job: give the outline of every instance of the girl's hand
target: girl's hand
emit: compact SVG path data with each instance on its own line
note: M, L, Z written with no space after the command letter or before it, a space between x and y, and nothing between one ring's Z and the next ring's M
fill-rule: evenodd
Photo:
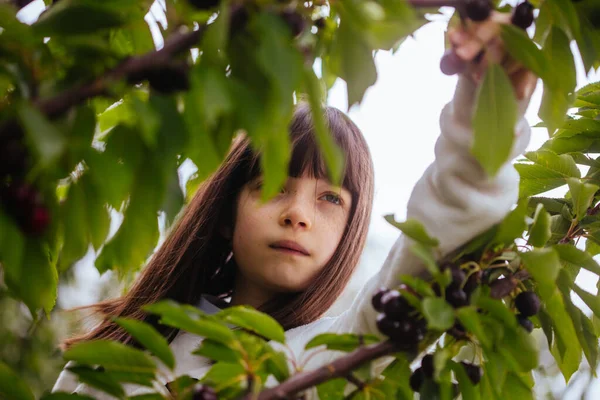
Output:
M449 29L448 38L457 56L468 64L463 74L478 84L482 79L483 74L490 62L498 63L503 66L513 85L516 95L519 100L529 97L535 89L538 78L534 73L527 69L523 65L511 58L505 48L500 36L501 24L511 24L511 14L494 11L487 20L480 22L466 21L466 25Z

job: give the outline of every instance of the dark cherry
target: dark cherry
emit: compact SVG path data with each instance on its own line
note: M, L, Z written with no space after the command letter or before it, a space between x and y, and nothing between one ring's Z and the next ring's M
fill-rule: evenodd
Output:
M408 302L397 290L392 290L383 295L382 300L381 300L383 311L388 317L392 319L399 320L405 319L408 315L412 308Z
M284 10L280 15L282 19L286 22L292 33L292 36L298 36L304 29L306 25L306 22L302 15L297 12L293 10Z
M440 68L442 72L446 75L452 75L459 74L465 71L467 66L466 62L457 55L453 49L448 49L440 60Z
M35 235L39 235L43 233L46 229L50 222L50 213L45 207L39 206L34 209L29 221L28 232Z
M523 29L527 29L532 24L534 20L534 16L533 12L534 8L532 4L527 1L524 1L515 7L511 19L511 23L518 27Z
M481 368L477 365L472 364L465 362L461 362L462 365L465 369L467 375L473 384L475 385L479 383L481 379L483 372Z
M467 0L465 6L465 10L468 18L473 21L480 22L488 19L491 13L493 6L492 2L489 0Z
M479 270L477 271L472 273L468 278L464 286L463 285L463 290L469 295L478 287L479 287L481 283L482 272L483 271Z
M173 64L164 67L149 71L148 70L147 77L148 81L152 89L163 94L169 94L184 90L189 90L190 84L188 70L187 66L183 64Z
M434 356L430 354L426 354L423 358L421 362L421 367L423 370L424 375L429 378L432 378L434 374Z
M382 298L385 294L389 292L389 288L381 287L372 297L372 304L374 309L379 312L383 312Z
M212 387L200 384L196 384L193 390L192 400L218 400L218 397L215 391Z
M409 379L409 383L411 388L414 392L419 392L423 383L425 379L425 375L422 368L420 367L419 367L412 373Z
M532 321L528 318L520 314L519 313L516 317L518 322L526 331L530 333L534 330L534 325Z
M463 307L469 304L467 295L462 289L452 288L449 287L446 291L446 301L451 304L454 308L458 308Z
M515 299L515 305L518 310L523 316L527 317L532 316L538 313L541 305L540 299L538 297L535 293L530 291L529 291L519 293Z
M198 9L205 10L209 10L215 7L219 4L219 0L189 0L190 4L196 8Z

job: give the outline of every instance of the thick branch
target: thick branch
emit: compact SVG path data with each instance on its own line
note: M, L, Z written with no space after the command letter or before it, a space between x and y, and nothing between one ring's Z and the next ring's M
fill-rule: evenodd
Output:
M389 340L366 347L362 347L344 356L339 358L328 364L317 369L294 375L294 376L276 387L262 391L258 396L258 400L284 399L288 396L310 387L315 386L328 380L340 377L345 377L353 370L364 363L399 351L399 347L393 342Z
M198 42L206 26L201 26L199 30L178 33L171 36L165 43L164 48L140 56L130 57L113 69L89 83L73 87L51 98L37 101L37 105L42 112L51 117L59 115L66 111L71 107L78 104L87 99L100 95L105 94L110 83L126 77L135 75L143 71L168 64L175 55L192 47Z

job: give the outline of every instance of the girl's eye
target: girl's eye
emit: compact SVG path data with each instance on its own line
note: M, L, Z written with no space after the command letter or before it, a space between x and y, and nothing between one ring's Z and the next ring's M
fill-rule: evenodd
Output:
M342 200L340 196L336 194L330 193L328 193L322 196L322 198L323 198L327 201L332 203L336 205L340 205L342 204Z

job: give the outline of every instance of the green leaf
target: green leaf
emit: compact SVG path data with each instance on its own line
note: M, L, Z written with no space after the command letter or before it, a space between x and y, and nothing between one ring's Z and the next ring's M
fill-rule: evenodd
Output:
M48 315L55 304L57 294L58 276L54 262L50 257L50 251L48 246L36 240L29 239L25 244L22 261L20 265L15 265L10 268L5 268L5 280L8 286L14 293L21 300L28 306L32 314L35 315L37 309L43 308Z
M280 383L290 378L290 374L289 367L286 354L280 351L276 351L271 348L271 346L265 346L267 351L271 353L270 357L266 360L266 367L267 371L275 377Z
M572 245L568 244L560 244L552 246L559 254L560 258L571 263L587 270L597 275L600 275L600 267L596 261L592 257L593 255L583 251Z
M36 33L42 36L67 35L74 35L92 33L111 28L115 28L122 25L127 21L122 13L117 11L117 9L103 4L104 2L99 3L88 1L67 0L50 8L44 12L33 26Z
M48 121L44 115L37 109L25 102L21 102L18 106L17 111L19 117L22 125L25 129L30 147L34 149L39 159L41 167L46 167L57 161L64 151L67 143L64 134L57 129L52 123Z
M144 310L151 313L156 314L161 316L160 323L173 327L213 340L226 345L231 345L236 339L230 328L224 324L213 319L195 319L191 317L181 305L169 300L163 300L153 304L143 306Z
M283 329L279 323L270 316L247 306L235 306L223 310L217 313L215 317L222 318L228 322L249 330L254 332L270 340L274 340L281 343L285 343L285 334Z
M497 350L502 356L506 362L514 371L525 372L529 371L537 367L539 363L537 345L535 339L524 329L505 329L500 343L497 343Z
M527 199L521 199L513 210L512 209L500 224L494 238L491 242L501 244L512 244L516 239L521 237L527 228L526 218L527 216Z
M538 204L534 217L534 221L529 230L529 234L528 243L533 246L538 247L543 247L546 243L552 236L551 227L551 219L550 215L544 208L543 204Z
M415 219L409 219L404 222L397 222L395 219L393 214L384 215L384 219L393 226L397 228L407 236L416 241L427 246L435 247L439 245L439 241L428 234L425 228L420 222Z
M53 393L49 393L44 395L39 399L42 400L94 400L94 398L86 395L84 395L73 393L59 392L55 392Z
M428 297L423 300L423 306L422 310L424 315L428 322L428 327L435 330L445 331L452 327L455 319L453 307L442 298L436 297Z
M476 386L472 383L466 371L464 366L453 361L449 361L452 369L456 375L457 381L458 379L459 389L463 400L475 400L480 399L480 393Z
M115 318L114 321L125 330L134 338L148 350L163 362L168 368L173 369L175 365L175 360L168 343L164 337L149 324L134 319L126 318Z
M118 231L104 247L101 254L96 260L96 267L101 273L110 269L114 269L122 275L129 271L135 271L144 263L156 244L159 236L157 214L164 196L165 181L156 177L162 175L161 164L148 155L136 172L135 179L128 206L124 213L124 219ZM165 150L163 146L163 155Z
M569 39L561 29L553 25L544 45L543 52L554 67L549 69L547 75L544 80L544 92L541 107L538 115L545 123L550 134L560 127L564 121L566 113L572 101L572 96L576 83L575 65L572 53L570 47Z
M578 308L572 303L570 292L571 294L572 279L568 275L567 270L562 270L559 276L558 283L558 287L562 294L563 300L565 304L566 310L572 321L581 347L590 365L595 366L598 358L598 339L594 332L592 323L588 317Z
M439 268L432 253L432 248L417 242L412 244L408 249L421 260L426 267L430 274L435 277L440 274Z
M240 360L242 356L239 352L224 344L210 339L204 339L202 342L200 347L191 353L193 354L203 356L216 361L221 361L225 362L234 363Z
M514 133L517 120L517 104L511 82L502 68L496 64L492 64L487 69L478 93L473 120L474 140L471 152L489 175L494 176L503 165L508 161L514 140Z
M398 399L413 399L413 392L408 381L411 374L410 364L403 353L397 353L394 360L385 368L381 374L387 380L394 382L398 387Z
M485 353L487 362L482 363L484 371L482 379L482 386L487 386L488 390L488 393L492 395L494 399L499 400L503 399L501 390L502 390L507 374L507 370L505 366L505 363L499 354L491 351L486 351Z
M538 285L538 290L542 298L550 298L555 290L556 280L561 267L558 253L552 248L542 248L519 254L527 270L535 280Z
M360 103L367 89L374 84L377 78L377 71L372 54L372 50L364 37L363 32L356 30L352 24L345 22L348 20L343 18L337 30L331 46L330 56L332 69L338 76L346 81L347 86L348 108L357 103Z
M124 397L125 393L120 383L110 375L104 372L92 368L88 366L73 366L66 369L76 375L79 381L109 394L120 399Z
M344 398L344 392L347 382L345 378L336 378L327 381L316 386L319 400L336 400Z
M203 53L203 59L209 59L211 63L222 63L226 61L226 46L229 34L230 18L230 4L226 1L222 1L219 6L219 11L217 19L208 25L202 37L202 42L201 46Z
M326 123L321 105L321 88L312 68L305 67L304 72L304 78L314 126L316 138L318 142L320 151L323 153L327 166L331 181L335 184L340 184L342 181L342 177L345 160L345 156L331 135Z
M238 382L245 382L246 376L246 372L243 366L239 364L219 362L216 362L200 381L203 382L211 383L218 388L229 386Z
M567 382L571 375L578 370L580 363L582 350L579 344L576 332L571 319L565 308L562 296L556 287L550 297L542 297L546 314L551 317L555 334L555 341L551 351L559 366ZM559 349L562 345L563 350Z
M585 183L583 181L573 178L568 178L567 181L573 201L573 208L576 214L577 221L579 221L587 215L587 210L590 206L593 200L595 194L600 188L599 186L593 184Z
M157 393L147 393L149 394L144 394L128 397L127 400L164 400L163 396Z
M513 165L520 175L519 190L519 198L525 198L545 192L562 186L566 184L566 179L560 174L554 171L548 169L540 165L534 164L526 164L518 163Z
M527 400L529 399L534 400L532 387L526 386L522 379L521 380L516 372L509 371L504 382L504 386L502 387L501 392L503 394L502 398L508 400Z
M506 327L513 328L517 328L517 320L513 312L500 300L494 299L483 295L477 297L473 304L482 309L486 311L493 317L502 322Z
M125 373L134 371L138 373L146 375L150 377L154 377L156 366L152 359L144 352L118 342L109 340L95 340L93 341L81 342L74 345L66 351L63 356L67 360L73 360L80 364L95 365L102 365L107 372Z
M548 61L545 55L528 36L526 32L517 26L509 24L503 24L501 27L501 35L507 50L514 59L520 62L526 67L538 76L543 78L547 73Z
M490 347L492 343L489 337L484 330L478 313L475 307L467 306L468 307L463 307L456 310L456 315L462 324L468 331L473 333L479 340L484 347Z
M541 149L534 152L529 152L525 153L525 157L533 162L566 178L572 177L577 178L581 178L581 173L573 157L569 154L556 154L548 150Z
M600 317L600 298L597 294L595 295L588 292L583 289L577 285L573 285L572 289L584 302L592 311L596 316Z
M76 182L69 187L67 200L61 205L64 224L64 243L60 255L59 269L63 271L80 259L87 253L89 246L89 240L87 218L87 206L84 191L81 184Z
M595 256L599 254L600 254L600 244L594 240L589 238L588 238L585 243L585 252L590 256Z
M435 293L431 287L431 283L428 282L420 278L407 274L403 274L399 276L400 282L404 283L414 290L420 295L424 297L431 297L435 296Z
M23 379L15 372L2 362L0 362L0 397L4 399L25 400L34 400L34 396L31 390Z
M323 345L325 345L328 350L336 350L348 352L355 350L359 346L377 343L380 341L376 336L372 335L344 334L324 333L316 336L306 344L305 349L306 350Z
M185 152L198 168L198 177L203 180L216 170L224 156L221 152L214 134L219 118L225 117L231 112L233 105L227 80L221 72L199 64L191 70L190 75L191 88L185 95L185 103L184 118L189 136Z

